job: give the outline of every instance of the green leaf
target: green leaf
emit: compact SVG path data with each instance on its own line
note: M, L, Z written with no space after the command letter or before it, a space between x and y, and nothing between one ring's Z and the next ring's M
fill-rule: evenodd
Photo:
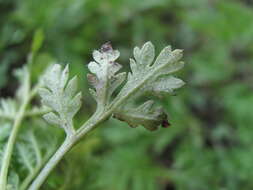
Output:
M148 91L154 92L153 93L153 94L158 96L163 94L170 93L172 94L174 90L181 87L185 84L182 80L172 76L167 76L159 78L146 86Z
M91 73L94 73L92 74L88 74L88 79L90 83L95 89L95 90L90 89L90 92L97 102L98 106L98 110L101 111L110 103L112 93L116 90L116 88L120 86L125 79L126 75L126 73L115 74L121 69L121 65L114 61L118 58L120 54L118 50L113 50L111 44L107 43L102 46L100 50L95 50L93 53L93 57L95 61L89 63L88 67Z
M52 112L48 113L44 115L43 116L44 119L48 122L54 125L58 125L61 126L62 122L61 124L61 119L56 114Z
M18 174L12 171L11 170L9 177L8 176L8 181L7 190L18 190L19 188L19 178Z
M32 48L32 52L35 53L40 49L43 43L44 39L44 34L42 30L41 29L37 29L39 30L36 30L34 35L33 37Z
M167 172L166 168L161 167L152 160L152 156L150 156L150 151L148 154L148 148L144 145L139 143L137 147L135 141L134 146L128 143L124 146L125 145L117 145L114 149L107 152L103 155L101 161L98 162L99 166L97 170L96 179L93 183L96 188L94 189L111 189L124 190L128 189L135 190L153 190L162 189L162 183L158 183L161 181L166 180ZM114 182L117 181L117 183Z
M6 122L2 123L1 122L0 131L0 143L5 142L9 136L9 135L11 131L11 124Z
M183 67L184 63L180 61L182 54L182 50L176 50L172 51L170 46L164 48L154 62L155 52L154 47L151 42L146 42L141 49L137 47L135 48L133 53L135 59L130 59L130 66L132 72L128 74L128 78L127 82L119 94L116 99L124 98L128 100L125 106L119 106L114 113L114 117L127 122L130 126L137 127L139 124L150 130L156 130L160 125L167 126L166 115L162 108L153 108L153 102L149 101L140 106L136 108L132 107L132 109L128 104L131 102L135 102L137 98L151 94L155 95L161 98L164 97L161 95L172 93L176 89L182 87L185 83L180 79L176 78L170 75Z
M133 108L129 108L121 109L121 111L114 114L114 117L121 121L125 121L126 122L132 127L137 127L140 125L144 126L147 129L152 131L157 129L158 126L161 125L166 128L169 124L167 121L167 116L164 112L161 107L157 108L154 109L153 106L154 102L150 100L144 103L135 109Z
M26 189L35 176L38 171L44 166L45 160L46 162L55 151L57 147L57 143L56 139L52 134L48 132L48 129L45 129L39 125L40 126L37 126L36 130L32 129L27 130L20 134L20 138L18 142L16 147L17 151L16 150L17 154L16 158L20 168L19 174L21 175L22 173L22 180L20 185L20 189Z
M39 93L42 99L42 104L51 108L52 108L53 112L48 113L43 116L48 122L52 124L61 126L67 132L73 131L73 126L72 122L73 118L80 108L81 104L81 96L82 98L81 92L77 93L77 78L75 77L68 81L69 77L69 71L68 64L63 71L59 64L55 64L51 67L50 67L43 78L43 82L45 87L40 89Z
M0 104L0 120L5 119L13 119L15 116L17 112L16 103L13 99L1 99Z
M33 165L35 165L36 159L35 161L36 156L35 158L35 152L33 152L32 147L24 143L19 143L17 146L18 151L19 153L19 157L18 157L22 166L26 168L30 173L33 172L34 168Z

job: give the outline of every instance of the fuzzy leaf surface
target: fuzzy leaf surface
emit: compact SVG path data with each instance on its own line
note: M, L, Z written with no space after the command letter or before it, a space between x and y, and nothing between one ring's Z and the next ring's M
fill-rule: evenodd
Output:
M72 124L73 118L80 108L81 106L81 96L82 98L81 92L77 93L77 79L78 78L74 77L68 81L69 77L69 71L68 64L63 70L59 64L55 64L49 68L44 77L43 82L45 87L40 89L39 93L42 99L42 104L52 109L53 111L48 113L44 115L44 119L46 119L49 123L60 126L65 129L66 132L72 130Z
M121 73L117 74L117 73L121 68L122 66L116 62L115 62L117 58L118 58L120 54L118 50L113 50L112 46L108 43L107 43L102 46L100 50L94 50L93 53L93 57L95 61L90 62L88 65L89 70L93 74L88 74L88 79L90 83L95 89L96 90L90 89L90 92L96 101L97 103L97 109L102 111L110 102L112 94L121 83L125 80L126 74L127 73Z
M139 125L143 126L147 129L152 131L157 129L158 126L161 125L166 128L169 124L167 121L167 116L164 112L161 107L157 108L154 108L153 103L154 105L154 101L149 100L138 107L134 109L135 108L125 108L120 111L122 112L116 112L113 117L119 120L127 122L131 127L138 127Z
M160 107L150 106L153 105L149 101L138 107L126 108L130 102L135 102L138 98L152 94L161 98L165 95L173 93L174 90L182 87L185 83L180 79L179 79L170 75L183 67L184 63L179 60L182 58L182 50L176 50L172 51L170 46L164 48L155 60L155 50L153 44L150 42L146 42L142 48L136 47L134 49L134 59L130 59L130 63L131 73L128 74L127 82L121 91L118 95L116 99L126 99L126 106L122 106L115 111L114 114L115 117L126 122L131 126L136 127L139 125L141 125L150 130L157 129L158 125L167 126L168 122L166 120L165 113Z

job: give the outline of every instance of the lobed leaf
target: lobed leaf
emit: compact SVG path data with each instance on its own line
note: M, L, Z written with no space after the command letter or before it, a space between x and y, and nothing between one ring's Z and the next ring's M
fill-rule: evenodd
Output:
M44 166L44 164L55 151L57 147L57 143L56 139L52 134L48 133L48 129L44 129L43 127L39 126L35 130L31 129L23 131L20 137L16 147L16 157L17 161L16 162L20 165L18 169L19 171L20 176L22 180L20 185L18 189L26 189L33 179L35 174Z
M154 102L150 100L141 105L135 109L134 108L122 109L114 114L114 117L121 121L125 121L126 122L132 127L137 127L140 125L144 126L147 129L152 131L157 129L157 127L161 125L165 127L169 126L169 123L167 121L167 116L162 109L163 108L153 108L153 106Z
M42 99L42 104L52 108L52 112L45 114L44 117L49 123L60 126L65 129L66 132L73 130L72 122L73 118L80 108L81 106L81 96L82 98L81 92L77 93L77 78L75 77L68 81L69 77L69 69L68 64L63 70L59 64L55 64L49 68L44 77L43 82L45 87L40 89L39 93Z
M111 44L107 43L103 45L102 46L100 50L95 50L93 53L93 57L95 61L96 62L93 61L88 64L88 68L92 74L88 74L88 76L87 77L90 83L95 89L95 90L90 89L90 92L96 101L97 101L98 107L97 109L101 111L108 105L110 104L111 97L112 93L116 90L116 88L120 86L125 79L126 75L126 73L115 74L121 69L121 65L114 61L118 58L120 54L118 50L113 50Z
M174 90L179 88L183 86L185 84L182 80L172 76L164 76L166 77L162 77L152 82L147 85L146 86L147 89L145 90L153 92L154 95L159 96L167 93L171 93L172 94Z
M126 98L128 103L136 101L136 99L149 94L152 94L162 99L162 95L169 94L173 93L175 89L182 87L185 83L180 79L176 78L170 75L183 67L184 63L179 60L182 58L182 50L176 50L172 51L170 46L164 48L158 56L154 62L155 54L155 50L153 45L150 41L144 44L142 48L136 47L134 49L134 59L130 59L130 63L131 73L128 74L128 78L127 82L121 91L116 99ZM114 113L114 117L115 117L126 122L131 126L136 127L139 125L141 125L150 130L157 129L158 125L167 126L166 115L164 111L159 107L151 109L151 104L153 108L153 104L149 101L136 108L125 108L129 105L119 107Z

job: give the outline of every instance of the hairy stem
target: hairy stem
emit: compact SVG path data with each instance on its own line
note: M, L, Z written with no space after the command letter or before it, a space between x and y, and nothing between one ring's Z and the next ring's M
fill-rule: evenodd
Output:
M160 66L150 74L149 74L138 84L132 89L122 96L117 96L122 98L116 98L115 100L107 110L103 113L95 113L92 118L91 118L84 124L75 132L73 133L71 138L67 138L61 146L56 152L45 166L41 171L30 187L29 190L37 190L43 183L54 168L63 157L75 144L89 132L95 128L102 122L109 117L110 117L115 110L120 105L139 89L147 82L152 75L152 74L158 70L163 69L163 66Z
M110 109L103 113L102 114L96 113L75 132L71 138L67 138L64 142L41 171L40 173L30 186L28 190L38 190L44 182L50 173L64 156L74 145L88 133L98 126L98 125L110 116L118 105L125 101L128 97L138 89L140 89L138 87L142 86L145 81L145 79L139 86L135 88L127 94L124 98L118 99L115 103Z
M45 180L50 173L62 158L66 153L70 150L74 143L74 139L70 138L66 138L62 145L60 147L50 159L46 164L44 168L41 171L37 177L33 182L29 188L29 190L38 190Z
M4 152L3 158L0 175L0 190L6 190L7 182L8 171L10 163L11 157L13 150L16 138L23 119L24 118L25 110L27 106L29 101L28 100L25 100L21 106L19 111L14 121L14 124L9 138Z
M67 137L63 143L60 147L50 159L46 164L39 174L36 178L31 185L28 190L38 190L44 182L50 173L64 156L80 139L92 130L100 123L106 119L106 116L107 118L109 114L107 111L106 114L101 115L101 117L92 117L78 130L71 136Z

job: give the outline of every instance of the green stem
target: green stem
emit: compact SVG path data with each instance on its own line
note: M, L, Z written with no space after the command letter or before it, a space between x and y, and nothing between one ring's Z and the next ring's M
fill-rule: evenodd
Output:
M98 126L98 125L110 116L118 105L128 98L133 92L137 90L137 88L134 88L133 90L129 92L127 96L123 96L125 97L115 102L115 103L111 108L102 114L96 113L75 132L74 133L70 138L66 138L64 142L41 171L40 173L30 186L28 190L38 190L44 182L50 173L55 167L67 152L82 138L88 133ZM142 85L144 82L140 84Z
M139 89L143 86L152 75L154 71L152 73L148 75L138 84L131 90L129 91L124 95L119 94L116 98L113 104L109 107L107 111L101 114L99 113L95 113L93 117L91 118L84 124L75 132L71 135L71 138L67 138L45 166L41 171L40 173L30 186L28 190L38 190L46 179L50 173L55 167L58 163L69 150L83 137L89 132L92 130L111 115L116 108L120 105ZM155 71L156 71L163 68L163 66L159 66Z
M8 180L8 174L11 158L13 152L14 146L18 133L19 130L21 126L22 121L25 117L25 112L28 105L31 100L35 95L37 91L37 88L33 88L31 92L30 89L30 82L31 84L30 78L30 74L28 73L26 77L24 79L25 91L23 95L24 98L21 104L20 108L17 113L16 118L15 116L13 127L11 133L4 151L0 173L0 190L6 190L6 188ZM30 63L32 60L32 58L30 58ZM32 92L31 94L29 93Z
M26 100L21 106L21 107L15 119L13 127L4 152L3 158L0 175L0 190L6 190L7 182L8 171L10 163L11 157L13 150L15 142L19 129L21 125L20 125L24 117L25 110L28 104L28 100Z
M66 138L62 145L60 147L50 159L37 177L33 182L29 188L27 189L30 190L38 190L45 180L49 174L54 168L61 159L65 154L66 153L70 150L74 143L74 141L70 138Z
M37 175L41 168L41 165L40 167L36 167L32 173L30 173L30 175L26 178L25 179L21 185L20 188L20 190L25 190L28 186L34 177Z
M105 114L98 118L100 118L101 119L96 119L99 117L92 117L78 130L71 136L67 136L67 137L63 143L60 147L50 159L46 164L39 174L28 189L29 190L38 190L46 179L50 173L55 167L63 157L79 140L93 129L100 123L106 119L107 116L108 118L108 111L107 114Z

